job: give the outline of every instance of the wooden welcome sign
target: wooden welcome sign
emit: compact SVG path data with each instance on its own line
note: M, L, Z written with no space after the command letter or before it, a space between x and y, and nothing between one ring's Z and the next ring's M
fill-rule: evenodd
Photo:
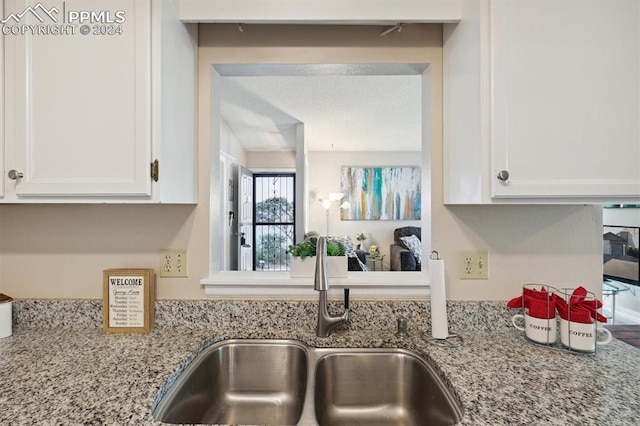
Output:
M153 316L154 294L154 269L109 269L103 271L103 329L105 333L148 333L151 329Z

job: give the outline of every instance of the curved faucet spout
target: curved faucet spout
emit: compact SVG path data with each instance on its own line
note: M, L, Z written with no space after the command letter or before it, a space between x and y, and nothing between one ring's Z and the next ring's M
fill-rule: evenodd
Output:
M319 292L318 320L317 327L317 337L328 337L333 329L349 320L349 309L348 304L349 290L345 288L345 311L343 315L333 316L329 314L328 309L327 293L329 289L329 284L327 272L326 249L326 237L319 237L317 241L316 250L316 267L314 279L314 289Z
M327 271L327 262L326 258L327 254L326 247L326 237L318 237L316 245L316 266L314 280L314 289L317 291L325 291L329 289L329 285Z

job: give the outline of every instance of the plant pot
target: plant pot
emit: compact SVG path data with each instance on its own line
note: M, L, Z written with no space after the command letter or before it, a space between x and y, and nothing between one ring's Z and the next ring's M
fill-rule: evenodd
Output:
M316 265L316 257L307 257L304 259L297 257L290 257L290 276L293 278L303 278L314 277ZM347 256L327 256L327 276L333 278L347 278Z

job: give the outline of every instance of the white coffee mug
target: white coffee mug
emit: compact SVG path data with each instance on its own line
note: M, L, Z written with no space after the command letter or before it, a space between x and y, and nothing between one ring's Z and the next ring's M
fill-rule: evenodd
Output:
M604 345L611 342L612 336L610 331L601 327L597 327L596 323L578 323L560 318L561 343L569 349L584 352L595 352L596 345Z
M12 301L6 302L0 302L0 338L8 337L12 335Z
M512 317L512 322L515 328L521 331L524 331L527 338L537 343L546 344L551 344L556 342L557 338L557 324L555 318L545 319L531 317L525 311L525 314L517 314ZM524 323L524 327L519 324L522 320Z

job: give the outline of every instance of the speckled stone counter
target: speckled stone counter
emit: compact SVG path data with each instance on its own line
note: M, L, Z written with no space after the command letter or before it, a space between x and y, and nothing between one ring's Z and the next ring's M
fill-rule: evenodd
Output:
M496 309L501 327L461 330L465 344L454 349L427 345L419 336L422 327L419 321L411 322L410 338L398 339L391 328L371 329L355 325L354 329L340 330L327 339L316 338L313 326L300 318L306 327L281 327L257 326L238 319L236 327L232 318L204 327L197 321L198 326L157 326L149 335L104 335L99 327L69 327L62 323L57 327L26 327L30 322L22 319L22 326L17 326L12 337L0 339L0 424L96 424L131 425L160 424L152 419L151 407L159 392L195 354L211 343L231 338L294 338L316 347L400 347L412 350L434 361L438 369L455 390L463 405L464 417L461 424L472 425L556 424L561 425L640 425L640 351L617 340L600 348L595 355L581 355L552 350L527 343L520 333L506 325L509 312ZM477 322L496 323L495 318L482 307L467 305L463 310ZM239 317L254 316L255 312L246 312L247 305L240 305ZM32 302L17 303L20 310ZM274 314L262 311L263 319Z

